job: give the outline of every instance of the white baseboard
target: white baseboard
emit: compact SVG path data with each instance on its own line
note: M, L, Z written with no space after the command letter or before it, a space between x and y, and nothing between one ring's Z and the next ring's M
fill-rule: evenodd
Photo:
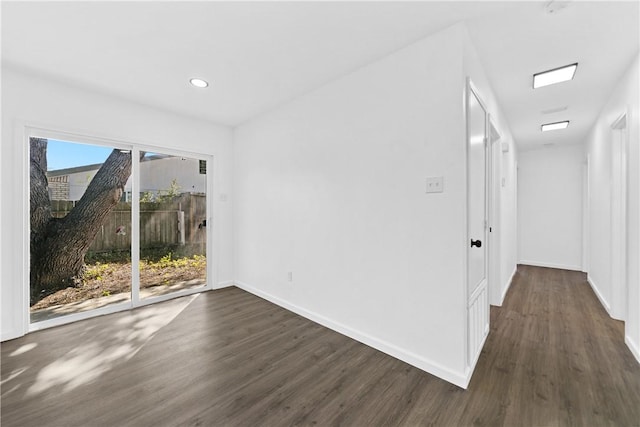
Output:
M605 309L608 315L611 317L610 305L608 303L604 297L600 292L597 286L593 280L588 274L587 276L587 280L591 287L601 304Z
M236 283L232 280L230 280L226 281L218 282L216 286L215 284L212 289L214 290L217 289L221 289L234 286L235 284Z
M345 325L286 301L278 297L271 295L243 282L237 281L234 284L239 288L284 308L299 315L346 336L405 362L455 385L466 389L470 379L470 372L463 374L451 370L425 358L387 342L363 333Z
M24 336L24 332L11 331L2 332L0 336L0 342L1 342L12 340Z
M638 362L639 364L640 362L640 347L627 335L625 335L625 342Z
M513 281L514 277L517 272L517 264L516 264L506 284L503 288L502 293L500 297L500 302L497 306L502 306L503 303L507 293Z
M561 269L565 270L578 271L582 272L582 266L576 265L571 265L552 263L536 261L526 260L522 260L517 263L520 264L532 266Z

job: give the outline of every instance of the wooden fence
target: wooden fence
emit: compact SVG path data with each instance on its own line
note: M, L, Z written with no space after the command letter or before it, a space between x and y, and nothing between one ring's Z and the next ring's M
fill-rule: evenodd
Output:
M205 195L185 193L168 201L145 203L140 203L140 249L161 248L171 246L190 245L196 253L204 254L206 249L206 199ZM109 214L97 234L89 250L91 252L123 251L131 248L131 204L120 202ZM63 218L73 207L75 202L67 201L52 201L52 212L54 217Z

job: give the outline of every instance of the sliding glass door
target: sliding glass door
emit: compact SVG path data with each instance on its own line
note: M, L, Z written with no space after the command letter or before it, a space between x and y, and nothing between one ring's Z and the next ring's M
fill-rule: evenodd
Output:
M131 175L131 147L118 148L44 138L30 137L30 321L38 322L129 301L131 297L131 203L125 199L124 192Z
M206 161L189 157L147 152L142 158L140 164L140 277L140 298L145 299L189 289L206 287L207 197Z
M29 136L30 186L29 278L29 313L30 329L37 329L162 300L211 288L207 283L207 255L209 203L207 199L207 158L164 153L142 147L106 143L97 140L87 141L74 137L54 139L46 132Z

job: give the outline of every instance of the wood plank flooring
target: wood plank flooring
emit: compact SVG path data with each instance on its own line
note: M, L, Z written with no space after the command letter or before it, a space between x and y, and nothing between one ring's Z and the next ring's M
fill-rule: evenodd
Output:
M584 273L520 266L502 308L491 307L491 331L468 389L464 390L236 288L203 293L192 301L174 301L38 332L2 344L1 426L286 426L290 425L403 426L433 425L442 426L640 426L640 366L623 343L623 324L609 318L585 280Z

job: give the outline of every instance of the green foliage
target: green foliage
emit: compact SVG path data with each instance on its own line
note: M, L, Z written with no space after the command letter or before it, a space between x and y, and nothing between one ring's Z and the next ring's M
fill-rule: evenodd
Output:
M94 252L88 252L85 257L85 263L88 265L97 264L120 263L126 263L130 262L131 258L131 250L124 250L122 251Z
M109 264L103 264L99 262L93 265L87 266L86 270L84 274L84 281L91 280L98 280L98 281L102 280L104 275L111 270L113 270L113 266Z
M181 187L175 178L174 178L168 188L164 190L160 190L155 193L148 191L144 192L140 198L140 203L162 203L171 201L174 198L180 196L181 192L180 193Z
M147 191L143 193L143 194L140 198L140 202L143 203L150 203L154 202L154 195L152 192L148 191Z
M206 256L202 255L193 255L191 259L191 261L194 267L200 268L202 267L206 267Z
M206 267L206 256L200 255L194 255L191 257L184 256L175 258L171 251L163 256L158 261L142 260L140 262L140 270L162 270L169 269L192 268L202 268Z
M206 256L201 255L202 247L200 244L188 244L183 246L179 245L166 245L158 247L146 248L141 248L140 254L140 258L149 261L156 262L167 255L170 251L173 259L185 257L192 258L195 254L205 260ZM85 257L85 261L86 265L115 263L126 264L131 262L131 250L114 250L103 252L88 252Z
M181 186L178 184L177 179L174 178L171 183L168 189L164 190L164 194L161 196L167 199L171 199L172 198L180 195Z

